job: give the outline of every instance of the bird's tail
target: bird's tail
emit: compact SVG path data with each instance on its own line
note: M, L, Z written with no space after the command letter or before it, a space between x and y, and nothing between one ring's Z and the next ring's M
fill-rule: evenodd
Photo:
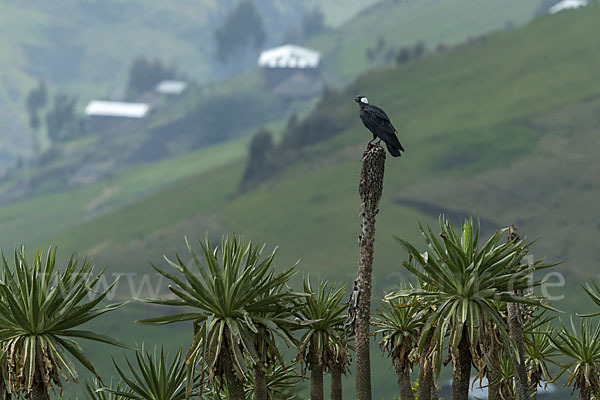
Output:
M397 157L401 156L401 154L400 149L388 143L386 143L386 146L389 152L392 156Z

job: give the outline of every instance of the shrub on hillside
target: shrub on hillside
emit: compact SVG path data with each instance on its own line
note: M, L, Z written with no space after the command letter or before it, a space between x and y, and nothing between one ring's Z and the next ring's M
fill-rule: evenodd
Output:
M304 120L299 121L297 115L293 114L288 120L281 143L273 147L272 137L268 132L261 130L254 136L249 149L250 157L242 180L240 184L240 190L245 191L252 184L257 184L271 178L295 160L308 148L318 143L329 139L341 133L348 126L348 121L344 114L344 110L347 106L347 100L341 93L331 90L326 90L316 107Z
M317 143L337 135L346 127L345 119L342 114L345 107L345 102L340 93L332 90L326 90L312 113L299 123L289 123L280 146L284 150L290 150L295 151L303 147Z
M176 78L177 74L174 68L164 65L160 60L156 59L152 61L147 59L144 57L138 57L133 62L130 68L126 92L127 98L132 99L144 93L153 89L159 82L163 80Z
M51 140L56 142L64 141L78 136L85 132L85 124L83 119L77 116L75 112L76 98L63 93L59 93L54 98L53 105L48 111L45 118L46 126L48 135Z
M26 98L26 108L29 115L29 123L31 128L35 130L39 128L40 124L40 120L38 114L41 109L47 104L47 93L45 83L42 81L40 81L37 87L30 90Z
M273 141L271 133L262 127L254 135L249 146L249 156L248 161L240 186L242 191L247 189L252 183L261 181L269 177L273 171L273 166L270 161L270 158L273 147Z
M222 62L226 62L233 56L240 54L250 46L256 48L260 48L264 43L266 39L266 35L262 17L258 12L253 2L249 0L242 0L238 4L226 17L222 24L215 32L215 37L217 48L217 59Z
M426 50L425 46L423 42L419 42L412 46L401 48L398 52L396 58L396 64L402 64L414 60L422 58L425 54Z

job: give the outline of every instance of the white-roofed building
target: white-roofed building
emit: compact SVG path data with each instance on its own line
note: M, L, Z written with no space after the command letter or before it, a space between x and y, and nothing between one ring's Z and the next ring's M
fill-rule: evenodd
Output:
M258 66L263 69L265 75L267 86L280 96L288 98L305 98L317 95L322 91L323 85L320 78L319 66L321 58L321 54L317 51L291 44L281 46L263 51L258 58Z
M150 106L145 103L133 103L109 101L103 101L93 100L85 107L85 114L89 116L98 117L132 118L138 118L136 119L144 118L150 110Z
M291 44L287 44L278 47L263 51L260 55L258 61L258 65L263 68L290 68L295 69L318 68L319 66L321 55L317 51Z
M188 85L187 82L182 81L170 80L163 80L156 85L155 90L157 93L169 95L179 95L185 91Z
M562 0L553 6L549 8L548 12L551 14L554 14L561 11L569 9L573 9L581 7L588 5L588 1L586 0Z

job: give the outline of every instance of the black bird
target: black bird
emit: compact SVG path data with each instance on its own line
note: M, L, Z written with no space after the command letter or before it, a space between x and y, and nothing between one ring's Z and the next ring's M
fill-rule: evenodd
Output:
M360 108L359 114L363 123L373 134L373 138L369 143L373 142L377 138L384 141L389 152L392 156L397 157L401 155L400 151L404 151L404 149L397 138L396 133L397 132L386 113L379 107L369 104L367 98L359 95L355 97L355 101L359 104Z

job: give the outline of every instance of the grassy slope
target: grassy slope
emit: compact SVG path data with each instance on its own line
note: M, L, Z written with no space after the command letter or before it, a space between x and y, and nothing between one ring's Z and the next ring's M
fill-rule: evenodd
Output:
M9 129L3 129L0 138L0 149L27 155L31 153L31 148L24 104L26 94L40 78L47 82L52 96L54 91L76 94L80 102L84 103L92 97L116 97L121 93L127 77L127 69L134 57L141 55L160 58L166 62L175 64L192 79L201 80L210 75L211 64L205 61L211 57L212 42L195 40L203 31L210 28L211 16L217 12L216 3L210 0L199 2L182 2L177 5L160 1L144 2L78 2L68 0L58 3L49 4L40 1L23 4L12 1L0 3L0 63L3 72L0 94L0 123Z
M136 47L127 54L144 53L145 41L134 39L142 36L153 37L157 15L162 15L160 42L168 43L160 54L169 54L183 66L194 71L190 76L198 78L207 72L195 66L196 58L201 57L204 69L210 66L205 61L210 58L203 49L196 50L188 48L194 41L189 36L189 32L208 24L206 15L222 12L211 3L187 4L184 8L146 2L142 4L112 4L101 6L67 1L58 8L48 7L41 3L36 7L27 8L9 4L4 6L5 30L9 38L16 32L22 39L12 50L5 53L4 63L10 66L11 52L18 51L23 53L22 68L18 71L25 78L32 73L43 76L59 73L50 80L60 82L63 90L68 89L84 97L93 94L98 96L97 85L114 94L114 89L107 89L107 85L122 86L125 73L116 70L126 68L128 60L121 58L114 60L113 47L103 48L105 42L112 43L109 37L97 38L99 30L103 36L107 30L101 28L109 22L123 40L118 41ZM102 180L109 174L120 173L123 164L127 164L140 157L153 158L158 154L168 157L188 150L197 138L197 132L188 126L205 126L206 120L193 121L184 111L207 105L202 100L212 96L224 96L225 105L231 104L232 92L237 99L244 88L260 97L255 104L264 104L263 108L255 112L271 119L277 107L269 96L263 92L257 78L259 71L253 72L201 90L191 90L175 101L170 100L147 121L122 126L110 134L92 131L90 137L55 146L41 166L35 165L16 173L0 185L0 192L4 199L23 192L28 197L72 187L71 183L82 168L98 173ZM376 34L388 37L391 27L398 28L397 24L390 25L387 21L395 20L400 16L419 23L403 27L403 34L419 35L423 25L439 26L440 12L447 12L445 4L440 3L431 8L429 3L421 3L417 6L387 2L375 6L358 21L352 21L333 36L343 39L338 47L329 48L325 53L325 70L339 62L340 51L347 55L363 54L362 50L354 52L354 40L358 31L354 26L360 26L363 31L378 21ZM531 13L528 7L511 3L500 13L496 12L494 3L482 2L475 6L477 24L458 24L461 38L469 34L475 35L496 27L496 19L485 18L486 12L493 15L516 14L521 13L524 21ZM321 3L330 24L339 23L374 2L347 5L343 12L332 2ZM343 75L345 81L373 65L347 60L336 66L335 78L329 77L330 85ZM20 110L10 110L12 125L8 125L2 132L19 137L21 141L20 149L28 149L27 136L12 130L17 125L24 129L22 121L13 117L22 113L22 99L15 98L11 104ZM113 61L110 68L103 67L102 60L90 63L91 52L83 52L76 61L67 55L94 42L94 58L103 57ZM359 41L375 41L375 33L361 33ZM70 79L66 79L60 63L68 63L72 74ZM452 11L473 9L472 5L458 2ZM328 33L317 39L317 43L331 43L332 33ZM21 25L17 29L8 23L11 15L17 16ZM203 16L192 26L189 16L201 11ZM81 26L85 26L80 35L62 38L70 32L76 31ZM50 43L59 43L63 46L52 51L45 47ZM91 189L88 196L105 196L104 192ZM224 128L224 132L237 138L239 131ZM41 49L42 55L31 55L31 49ZM209 126L201 134L208 137L212 131ZM32 57L41 57L41 61L32 66ZM176 19L179 12L187 14L185 19ZM131 12L135 14L129 23L124 23ZM244 120L251 132L256 126ZM37 22L34 28L26 24L29 20ZM279 3L276 7L285 9L285 5ZM103 74L110 70L110 79ZM70 15L68 19L54 16ZM349 76L344 72L350 65ZM7 77L13 69L7 68ZM383 15L389 10L391 17ZM84 88L92 82L92 88ZM7 145L13 140L4 140ZM203 42L209 48L211 43ZM172 55L181 52L182 56Z
M590 56L583 59L574 55L589 54L588 47L600 41L600 36L590 35L594 21L600 13L600 7L577 14L567 14L541 20L518 33L506 33L495 35L484 42L462 47L453 52L400 68L395 68L368 75L357 83L355 91L369 95L376 104L384 105L389 115L396 115L395 121L408 153L401 159L388 161L384 201L391 201L395 192L410 193L413 185L431 180L452 182L459 177L467 180L488 170L497 171L537 151L540 139L545 131L530 122L531 117L547 114L567 104L600 95L600 87L588 83L600 80L600 57ZM356 160L361 147L351 147L338 156L328 154L342 144L364 137L364 130L358 120L355 127L325 148L317 149L324 157L314 169L307 173L299 171L295 179L289 178L264 186L253 192L229 202L224 211L230 225L240 230L248 230L287 247L298 248L297 254L303 254L309 268L320 269L326 262L332 271L339 271L344 265L353 270L354 236L358 220L357 210L356 185L359 164ZM388 204L380 212L381 232L394 231L404 234L414 229L413 218L401 218L406 211L403 207L394 208ZM426 200L443 207L443 191ZM336 257L331 256L329 244L339 241L349 246L331 251ZM530 178L550 172L545 169L531 169ZM562 22L564 26L559 37L550 33ZM490 212L485 217L501 224L506 223ZM348 115L356 120L354 108L349 99ZM397 221L407 221L408 227L393 227ZM498 209L500 205L492 203L488 209ZM330 156L343 161L324 161ZM381 257L382 262L387 263L393 258ZM319 245L327 237L326 249Z
M94 97L117 98L122 94L131 60L141 55L159 59L174 66L191 80L202 82L210 81L219 66L215 64L212 30L235 1L218 2L213 0L168 2L157 0L136 0L128 1L108 0L104 2L67 0L50 4L39 0L25 3L10 0L0 2L0 122L0 156L7 161L13 158L15 153L29 155L32 147L24 104L26 94L40 78L46 81L50 90L76 94L81 104ZM325 14L327 24L337 26L377 0L356 1L341 10L336 1L312 2L312 7L319 5ZM284 14L287 8L303 9L304 5L297 7L274 0L269 9L275 8ZM285 18L297 18L289 13ZM272 42L280 39L273 37Z
M312 0L311 2L313 7L320 7L320 8L325 16L325 25L333 27L337 27L341 26L353 17L365 9L382 1L383 0L346 0L342 2L334 0Z
M592 51L600 39L595 23L600 15L600 7L596 6L582 10L546 17L521 30L496 34L483 41L397 68L372 73L357 82L348 92L348 116L356 123L345 134L314 148L309 161L293 166L280 180L270 182L243 196L233 196L244 163L240 161L194 175L130 205L63 232L50 240L66 249L95 254L98 265L108 263L112 272L147 272L147 260L159 262L161 254L183 249L182 235L197 236L208 230L216 234L233 229L281 246L279 264L290 264L302 257L301 271L310 271L347 282L354 277L356 265L356 239L359 221L356 188L365 133L358 120L351 95L360 91L385 108L401 132L401 139L408 152L400 159L388 159L384 195L378 220L375 274L375 292L382 293L402 275L399 266L402 255L388 234L396 234L418 243L416 219L435 225L437 211L479 211L482 217L498 226L515 221L532 237L542 236L553 245L542 247L539 253L568 262L563 270L581 271L596 259L590 252L560 252L564 248L592 234L592 220L581 215L597 215L596 169L583 169L600 147L595 129L599 105L593 98L600 96L600 55ZM376 398L396 389L390 383L390 372L382 363L375 377ZM426 214L396 203L398 199L414 199L431 204L434 211ZM581 310L580 297L572 296L559 304L561 308ZM512 206L516 192L540 206L535 208L521 201ZM582 199L568 208L562 207L576 192ZM585 138L578 146L566 146L566 139ZM116 336L131 337L122 329L113 327ZM567 165L575 159L579 163L557 171L556 165ZM131 313L123 310L122 318L131 319ZM574 286L572 275L567 276L569 285ZM583 246L593 247L592 243L582 241ZM7 215L3 206L0 216ZM40 237L39 244L49 241ZM568 189L575 176L575 185Z
M175 181L212 169L243 157L246 151L248 138L214 146L149 165L143 164L126 169L114 178L91 185L65 192L37 197L29 200L2 206L0 213L0 222L2 226L0 233L0 243L4 249L24 242L36 243L44 239L56 243L52 238L57 233L114 208L122 207L144 195L151 193Z
M0 122L3 126L0 136L0 153L6 161L12 159L15 153L30 155L32 147L23 104L25 95L40 78L48 82L50 89L76 94L82 104L92 97L118 97L122 92L131 60L140 55L159 58L172 64L194 81L207 81L215 73L213 40L199 40L207 36L232 2L217 3L213 1L164 3L159 1L136 1L81 2L67 0L50 6L41 0L25 5L10 0L0 5L0 63L3 71L0 82ZM468 37L499 28L509 19L518 24L528 20L538 2L510 2L500 7L488 0L474 3L463 0L458 0L450 7L447 2L432 5L431 1L390 3L377 0L340 2L328 0L308 3L300 8L322 7L327 25L336 28L371 5L372 9L344 26L342 30L334 29L308 44L323 50L325 55L324 70L329 85L347 83L363 71L382 64L380 60L368 64L363 55L367 46L373 45L379 36L384 37L388 44L385 51L423 39L430 46L443 40L449 43L457 43ZM291 6L275 0L269 10L278 10L287 18L293 18L293 12L286 12ZM424 30L425 26L436 28Z
M42 170L25 171L15 178L0 185L0 190L4 191L10 188L18 188L30 173L35 178L37 171L46 174L55 174L50 179L44 178L44 184L36 184L35 190L39 193L43 193L47 185L54 185L63 186L67 175L70 175L90 159L86 152L94 151L93 158L102 158L102 154L108 154L105 158L111 159L110 154L126 154L128 150L133 151L143 142L146 136L141 130L152 130L170 122L185 110L191 107L195 104L194 94L180 100L152 118L146 126L136 128L133 125L127 128L129 134L116 136L116 141L104 134L94 137L98 141L75 141L64 145L69 149L63 149L63 155L52 164L45 164ZM338 60L339 51L350 54L362 54L362 50L355 51L355 45L350 45L356 38L357 33L365 42L374 42L377 34L386 37L390 34L390 29L402 26L403 32L417 37L423 26L440 26L437 22L443 13L448 12L446 4L439 4L432 8L424 7L430 4L418 3L411 5L404 3L391 5L386 3L382 3L374 8L359 19L351 21L341 29L339 34L333 34L343 39L338 48L328 50L334 52L327 55L326 60ZM78 17L74 21L55 20L48 20L48 13L58 13L59 10L48 10L5 5L4 19L13 14L20 16L21 26L19 31L10 24L6 25L6 32L18 32L19 36L37 38L39 32L51 29L61 31L55 27L64 24L74 27L85 22L85 17L90 18L83 7L74 7L68 2L61 5L66 10ZM526 6L521 3L512 3L498 12L494 3L484 1L479 3L475 6L469 3L457 3L452 7L452 12L469 9L472 13L462 12L474 21L477 20L477 24L456 24L460 33L459 37L463 37L469 34L474 35L483 30L495 27L495 23L509 15L522 15L518 21L526 20L532 11ZM90 202L94 203L93 198L100 197L100 204L104 198L110 197L113 204L123 204L132 199L129 192L113 188L111 180L90 187L78 190L68 196L73 199L78 199L76 209L83 207ZM147 23L146 19L155 14L153 7L165 7L165 19L168 26L176 13L185 11L189 14L193 14L194 10L190 9L191 5L181 8L176 8L166 5L160 6L153 3L144 3L146 7L137 7L143 10L142 16L136 16L127 28L133 31L137 25ZM239 85L247 87L255 76L251 74L245 78L236 79L210 89L214 95L240 90ZM77 221L83 216L91 216L81 212L72 218L61 218L56 225L50 224L48 230L43 230L43 234L59 231ZM104 15L86 31L84 36L97 34L98 25L103 21L117 18L118 23L124 16ZM18 215L21 210L30 209L46 199L25 202L27 206L18 205L8 208L16 211L12 215ZM344 62L343 66L352 66L352 76L368 67L360 63L350 62ZM28 20L36 20L38 25L34 31L37 35L33 35L23 27ZM397 18L408 18L412 21L419 22L414 25L396 24ZM335 7L327 2L322 5L325 9L326 15L335 14ZM131 12L136 8L122 5L121 13ZM328 43L332 40L329 34L323 38L319 38L319 43ZM179 140L171 140L171 144L186 148ZM356 12L359 8L349 7L345 12ZM447 24L437 34L446 34ZM142 193L151 193L151 187L146 187ZM369 28L377 25L376 32L371 33ZM171 175L176 178L181 175L175 170ZM17 230L24 233L22 237L27 236L27 230ZM112 165L111 170L121 167ZM75 164L67 168L66 163ZM63 215L56 209L56 215ZM32 215L32 219L40 219L36 216ZM34 45L42 45L36 41ZM179 47L173 47L173 52ZM384 15L386 11L391 15ZM103 209L96 207L96 211ZM142 192L132 191L137 194ZM187 25L183 21L182 26ZM177 29L183 29L180 25Z
M83 222L91 220L109 211L120 208L175 182L245 158L252 128L238 139L211 146L156 162L139 164L121 169L110 178L69 190L61 190L60 187L44 188L44 186L52 185L64 178L65 173L52 175L35 189L53 193L38 196L27 200L4 205L0 209L0 222L3 228L0 232L0 246L7 248L26 242L37 243L44 238L53 243L57 243L54 237L58 233ZM46 168L54 167L65 162L72 166L68 173L78 170L69 154L77 155L84 160L82 164L89 163L89 159L79 154L78 146L86 146L88 152L97 147L97 153L108 151L105 146L97 145L95 137L88 137L80 142L73 141L65 144L64 155ZM30 175L31 171L25 170L17 178L1 182L0 191L17 190ZM265 125L278 140L285 125L285 121L276 121ZM309 103L296 108L298 115L303 117L308 111ZM159 118L156 124L162 123ZM127 141L132 139L127 135ZM141 134L137 131L130 133Z
M327 55L323 62L324 74L331 83L345 84L364 71L384 63L383 55L391 49L397 49L423 42L428 49L434 49L438 44L453 45L461 43L470 37L505 28L508 23L519 26L531 20L541 1L528 1L512 0L500 2L492 0L474 1L468 0L440 1L434 0L410 1L388 0L377 4L348 23L341 29L327 33L314 39L310 44ZM368 47L374 48L379 38L385 39L385 46L378 57L370 62L365 55Z

